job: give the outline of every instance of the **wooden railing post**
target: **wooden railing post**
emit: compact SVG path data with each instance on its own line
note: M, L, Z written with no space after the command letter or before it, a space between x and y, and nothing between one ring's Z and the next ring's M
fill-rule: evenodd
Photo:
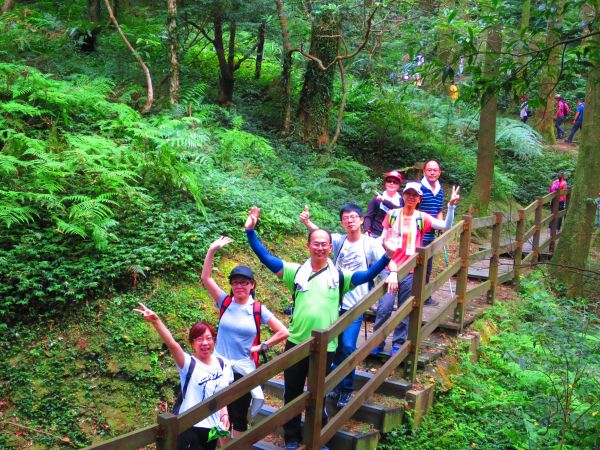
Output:
M460 236L459 253L459 257L461 261L461 266L457 276L456 294L457 304L454 314L454 321L459 325L459 329L462 331L464 324L464 315L466 303L466 297L468 277L469 261L469 251L471 236L471 231L472 215L463 215L464 226Z
M422 318L423 305L425 300L423 293L424 293L426 282L426 269L430 251L428 247L423 248L419 246L418 251L417 263L413 275L413 282L412 293L414 297L413 308L410 315L408 333L408 338L411 342L409 354L406 360L406 375L413 383L416 378L420 344L421 344Z
M514 260L513 267L514 274L513 281L513 285L517 291L520 286L520 276L522 272L522 258L524 242L525 220L525 211L521 208L518 212L518 218L516 230L516 243Z
M308 401L305 414L304 441L307 449L314 450L321 449L320 437L322 426L322 414L324 406L324 398L325 394L324 390L327 364L327 349L329 333L324 330L313 330L312 335L315 339L311 348L311 352L309 356L309 367L307 383L307 388L311 395Z
M157 450L176 450L177 446L177 440L179 432L179 428L177 416L171 413L162 413L157 418L157 422L159 426L159 435L157 441Z
M559 198L558 191L556 191L556 196L552 199L551 204L552 219L550 223L550 236L549 253L552 254L554 250L556 240L558 220L559 220L557 216L559 212Z
M499 263L499 249L503 216L501 212L495 212L495 224L493 225L491 242L492 254L490 258L489 273L490 287L487 294L487 302L493 304L495 300L495 293L497 284Z
M534 255L532 259L532 263L539 261L540 255L540 241L541 225L543 210L543 198L538 196L536 200L537 204L534 215L535 225L535 230L533 236L532 247L532 251Z

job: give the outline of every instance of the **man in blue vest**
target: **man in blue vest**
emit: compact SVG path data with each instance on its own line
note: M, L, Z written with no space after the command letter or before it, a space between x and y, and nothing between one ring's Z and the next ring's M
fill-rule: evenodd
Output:
M575 117L573 121L573 126L568 137L565 142L569 143L573 143L573 138L577 130L579 130L582 126L583 117L584 113L584 99L577 99L577 108Z
M419 210L425 212L443 221L444 192L439 180L441 173L441 168L439 162L435 160L430 160L426 162L423 173L424 175L421 181L422 188L421 189L423 194ZM435 231L433 230L425 234L423 241L423 246L429 245L435 238ZM427 267L426 280L428 283L432 270L433 257L428 260ZM425 301L425 305L435 306L440 304L430 297Z

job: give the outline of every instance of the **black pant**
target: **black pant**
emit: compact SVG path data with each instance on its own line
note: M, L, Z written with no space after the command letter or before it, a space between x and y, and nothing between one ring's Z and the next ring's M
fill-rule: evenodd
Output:
M177 450L215 450L218 440L217 438L207 443L210 430L209 428L192 427L187 430L178 436L177 443Z
M307 357L290 367L284 371L284 403L287 404L303 393L305 383L307 378L309 367L309 358ZM296 442L300 443L302 440L301 415L297 415L283 425L285 442L287 443ZM327 352L326 374L330 373L335 352ZM322 424L325 425L328 419L326 408L323 408ZM297 344L290 343L289 339L286 343L285 350L286 351L292 348Z
M249 392L227 406L230 421L233 429L240 432L245 432L248 428L248 411L251 401L251 393ZM241 374L234 372L234 382L242 378Z

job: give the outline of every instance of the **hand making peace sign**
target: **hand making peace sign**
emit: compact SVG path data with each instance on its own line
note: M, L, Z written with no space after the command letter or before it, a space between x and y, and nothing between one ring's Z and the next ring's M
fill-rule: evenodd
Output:
M460 186L453 186L452 189L451 197L449 203L450 205L454 205L457 204L457 203L460 198L459 192Z

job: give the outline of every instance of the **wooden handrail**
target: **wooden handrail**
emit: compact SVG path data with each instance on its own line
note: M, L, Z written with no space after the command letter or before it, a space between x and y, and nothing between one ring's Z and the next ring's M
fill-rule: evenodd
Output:
M178 416L168 413L158 416L157 423L88 447L95 450L136 449L156 442L158 449L174 449L178 434L304 358L309 358L308 390L226 445L225 449L247 449L255 442L305 410L305 444L312 448L318 448L333 437L335 433L404 360L408 379L415 380L420 345L454 308L454 321L463 329L465 308L469 301L484 294L493 302L497 284L511 280L518 285L523 268L537 261L543 249L554 246L560 234L557 224L559 218L565 217L568 209L558 211L558 199L561 194L570 197L571 189L553 192L538 198L528 206L507 216L498 212L488 217L476 218L466 215L449 230L434 240L428 247L418 248L416 254L398 268L398 280L413 272L413 294L390 317L385 323L329 375L325 376L327 343L338 335L352 322L361 315L386 292L387 286L382 280L356 305L344 314L326 330L315 330L309 339L281 354L210 398ZM385 339L404 318L410 316L408 340L355 395L349 404L324 426L320 422L325 393L330 391L378 345ZM456 274L456 295L447 303L425 324L421 326L423 301ZM425 284L426 266L428 258L441 252L449 240L460 234L458 259ZM469 264L490 258L490 272L487 280L469 289L467 285ZM492 226L491 248L470 253L471 234L473 230ZM499 254L514 248L514 261L512 270L499 275ZM506 239L500 242L503 225L516 222L515 240ZM532 238L532 251L523 257L523 245ZM543 208L549 201L553 204L550 215L544 217ZM550 238L542 238L541 230L550 225ZM526 230L526 225L533 213L533 225Z

